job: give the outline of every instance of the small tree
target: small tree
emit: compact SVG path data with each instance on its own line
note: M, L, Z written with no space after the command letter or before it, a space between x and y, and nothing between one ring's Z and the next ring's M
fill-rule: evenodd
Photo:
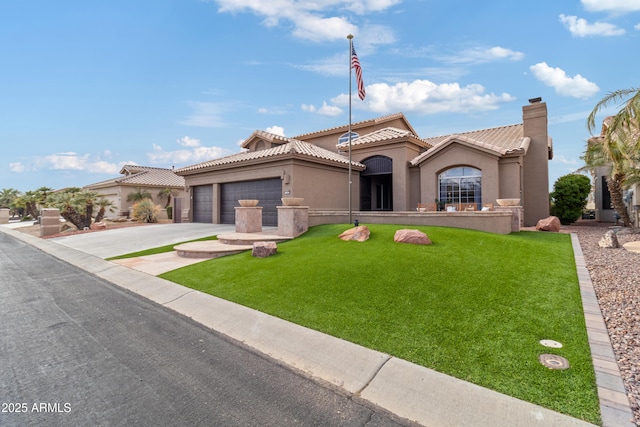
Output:
M570 174L558 178L554 184L554 191L550 194L552 201L551 214L559 218L561 224L566 225L571 224L581 217L583 211L587 203L588 196L591 190L591 181L587 176L579 174Z

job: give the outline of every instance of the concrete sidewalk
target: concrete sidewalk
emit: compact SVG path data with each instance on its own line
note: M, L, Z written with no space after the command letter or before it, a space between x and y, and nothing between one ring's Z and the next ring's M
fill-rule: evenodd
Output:
M454 378L408 362L250 309L102 259L101 256L111 256L134 251L129 244L126 250L116 254L116 243L106 241L114 238L135 242L142 235L126 234L139 232L135 227L121 231L115 230L47 240L38 238L0 226L0 230L86 271L193 319L289 366L312 378L328 383L405 418L427 426L587 426L591 424ZM188 240L185 236L217 234L210 232L217 226L209 224L174 224L162 232L165 243L152 245L160 246L173 239ZM604 425L634 426L629 423L618 423L619 419L614 422L605 421ZM93 242L82 241L82 237L90 237Z

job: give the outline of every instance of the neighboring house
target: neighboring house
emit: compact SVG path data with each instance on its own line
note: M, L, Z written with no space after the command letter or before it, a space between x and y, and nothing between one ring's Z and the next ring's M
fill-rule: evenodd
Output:
M605 222L618 222L618 215L611 203L611 195L608 188L607 183L611 170L610 167L603 166L591 171L593 180L595 208L595 217L596 221ZM640 226L640 197L638 193L640 186L636 184L625 190L623 196L626 207L634 227ZM588 144L601 143L605 136L608 127L614 116L609 116L604 119L600 135L592 137L588 140Z
M524 226L535 225L539 219L549 217L548 162L552 157L552 146L547 130L547 106L538 97L523 107L523 123L519 124L425 139L419 137L404 115L400 113L351 124L351 168L349 164L349 126L346 125L289 138L261 131L254 132L241 146L248 151L177 169L175 173L184 177L190 196L190 219L195 222L234 223L237 199L259 199L263 210L263 225L277 225L277 209L283 197L302 197L312 211L349 211L349 191L351 187L352 209L362 211L415 211L418 203L473 203L479 208L487 203L494 204L498 198L520 198L524 209ZM351 169L351 185L347 180Z
M106 218L112 217L130 216L131 207L134 203L127 200L130 194L134 193L140 190L147 191L152 197L153 202L164 207L166 202L158 197L158 193L166 189L173 189L172 199L178 197L184 198L186 194L185 189L185 181L183 177L176 175L172 169L161 168L131 165L125 165L120 172L123 176L88 185L83 188L96 191L112 202L114 208L113 212L107 211Z

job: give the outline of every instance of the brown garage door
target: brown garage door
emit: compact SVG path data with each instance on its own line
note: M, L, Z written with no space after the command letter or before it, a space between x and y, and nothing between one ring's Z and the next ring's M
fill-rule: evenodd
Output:
M226 183L221 185L221 223L226 224L235 224L235 207L240 205L236 202L240 199L259 199L259 206L263 207L262 214L263 226L277 226L277 211L276 206L281 205L282 189L282 183L280 178Z

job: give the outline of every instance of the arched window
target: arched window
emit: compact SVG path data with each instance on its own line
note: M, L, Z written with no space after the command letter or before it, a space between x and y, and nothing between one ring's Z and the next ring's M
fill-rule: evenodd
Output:
M439 200L443 203L455 204L464 203L475 203L478 208L482 202L481 184L482 176L482 172L478 169L470 167L455 167L445 171L439 175Z
M339 138L338 144L340 144L345 143L349 141L349 132L347 132L342 135ZM351 139L352 141L358 138L359 136L359 134L355 132L351 132Z

